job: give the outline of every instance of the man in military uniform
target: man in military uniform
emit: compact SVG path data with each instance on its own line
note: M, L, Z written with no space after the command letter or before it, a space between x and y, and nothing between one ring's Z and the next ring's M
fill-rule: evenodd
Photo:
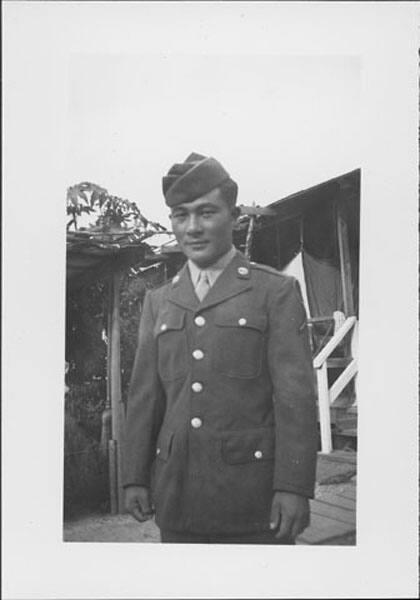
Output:
M188 261L172 281L146 295L140 324L138 346L132 376L127 410L124 483L127 508L137 520L143 521L155 514L163 542L232 543L293 543L296 537L309 523L309 498L313 496L317 445L314 381L304 307L297 281L269 267L249 262L232 244L232 231L239 212L236 207L237 185L217 160L192 153L183 163L175 164L163 179L163 191L166 203L170 208L174 234Z

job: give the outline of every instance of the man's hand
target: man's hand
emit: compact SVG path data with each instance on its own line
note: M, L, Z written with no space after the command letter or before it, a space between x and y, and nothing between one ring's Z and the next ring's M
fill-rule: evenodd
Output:
M280 540L294 539L309 525L310 519L309 500L305 497L293 493L276 491L274 494L272 502L270 521L270 530L278 530L275 537Z
M138 486L130 486L125 489L125 506L128 512L138 521L143 522L152 518L153 512L150 500L150 493L148 487Z

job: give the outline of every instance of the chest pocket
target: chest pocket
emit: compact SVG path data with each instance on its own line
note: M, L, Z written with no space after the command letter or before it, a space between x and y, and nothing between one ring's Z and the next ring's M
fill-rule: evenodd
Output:
M218 315L215 320L215 346L213 354L213 366L215 370L222 374L235 378L255 378L260 374L264 349L267 320L266 315L250 314L234 315Z
M157 338L158 354L158 368L159 374L162 380L168 381L176 379L185 375L187 371L187 339L184 325L185 321L185 312L178 310L173 310L159 315L155 327L155 337Z

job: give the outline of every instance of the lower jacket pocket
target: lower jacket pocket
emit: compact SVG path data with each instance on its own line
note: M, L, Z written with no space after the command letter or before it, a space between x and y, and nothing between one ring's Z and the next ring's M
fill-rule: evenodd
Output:
M224 462L231 465L262 462L274 459L275 451L275 443L274 430L271 428L261 428L256 430L234 431L224 434L222 441L222 457Z
M170 455L172 446L173 436L174 436L173 432L166 431L159 434L157 443L156 448L156 457L161 460L167 461Z

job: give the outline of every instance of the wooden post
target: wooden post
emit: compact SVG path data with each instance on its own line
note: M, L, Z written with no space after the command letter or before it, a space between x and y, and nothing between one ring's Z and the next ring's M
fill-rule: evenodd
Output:
M107 288L107 317L106 334L108 337L106 340L107 349L106 366L106 399L105 408L102 414L102 424L100 448L104 456L108 456L108 461L110 461L110 448L109 443L112 437L111 428L112 419L111 404L111 391L110 387L111 377L110 371L111 361L111 347L109 342L109 338L111 329L111 320L113 299L112 294L112 276L111 274ZM113 477L109 471L109 476L110 488ZM112 489L110 489L110 497L112 498ZM111 501L111 511L112 509L112 500Z
M255 216L250 216L249 218L249 222L246 239L244 253L247 259L250 260L251 256L252 245L253 237L253 233L255 220Z
M340 194L336 205L336 212L337 230L339 249L341 278L344 308L344 312L347 317L355 315L352 288L352 280L350 254L349 249L348 230L344 215L343 206L340 201Z
M109 476L110 484L110 510L112 515L118 514L118 487L117 483L118 479L117 466L117 448L114 440L110 439L108 445Z
M331 423L329 393L328 387L327 366L325 361L321 367L316 369L318 394L318 403L320 424L321 444L321 453L331 453L332 449Z
M351 356L357 359L359 355L358 350L358 334L359 326L357 320L352 333L351 342ZM352 406L355 407L357 406L358 392L358 378L357 373L354 379L354 401Z
M108 344L109 350L108 382L111 400L112 422L112 443L110 446L110 465L114 467L110 469L111 481L110 479L111 499L116 498L114 510L119 513L123 512L123 492L121 484L121 471L122 463L121 450L123 442L124 409L121 397L120 349L120 289L122 276L121 272L117 271L112 276L110 288L110 324ZM115 467L112 465L115 460Z

